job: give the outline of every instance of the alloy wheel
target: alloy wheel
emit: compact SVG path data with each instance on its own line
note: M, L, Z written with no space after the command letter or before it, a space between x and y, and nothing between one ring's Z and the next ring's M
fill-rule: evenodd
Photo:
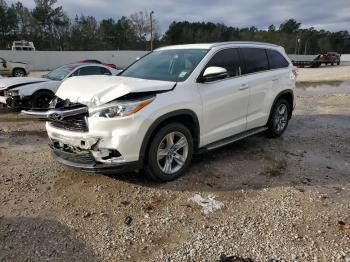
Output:
M171 132L164 137L161 141L158 147L157 154L157 160L159 168L167 175L171 175L176 173L185 165L188 155L189 149L189 145L187 139L185 135L179 132Z
M274 120L275 128L277 132L280 132L284 130L287 124L288 120L288 108L286 104L280 104L276 111Z

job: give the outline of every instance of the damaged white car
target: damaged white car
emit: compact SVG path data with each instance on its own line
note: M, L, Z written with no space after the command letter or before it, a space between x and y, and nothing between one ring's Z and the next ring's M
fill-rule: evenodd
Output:
M215 149L251 135L265 131L272 137L280 137L286 129L295 104L294 96L295 80L294 69L283 48L275 45L250 42L232 42L231 43L203 44L165 47L158 49L142 58L129 67L118 77L94 76L71 78L64 82L58 90L49 110L43 111L24 111L25 114L48 120L46 126L54 158L63 164L85 170L117 173L143 169L152 178L163 181L170 181L182 175L189 165L194 153Z
M40 78L25 77L11 78L2 78L0 81L0 103L10 108L15 109L42 108L48 108L50 102L53 98L58 88L64 80L74 76L93 75L115 75L121 72L103 65L96 64L87 64L79 63L77 64L71 64L60 67L52 71Z

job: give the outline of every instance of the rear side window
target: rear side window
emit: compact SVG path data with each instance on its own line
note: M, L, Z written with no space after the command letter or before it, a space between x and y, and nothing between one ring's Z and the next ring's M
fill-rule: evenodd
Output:
M256 72L264 71L269 69L269 65L268 60L265 49L257 48L241 48L242 53L245 61L245 67L243 71L243 74L255 73Z
M89 67L84 67L80 69L73 75L77 76L94 75L101 75L106 74L111 75L110 71L104 68L95 66L87 66Z
M240 61L239 54L237 49L232 48L230 49L225 49L218 52L217 52L209 62L206 67L206 68L211 67L220 67L225 68L228 72L228 77L232 77L239 76L240 74Z
M285 68L289 66L289 65L288 61L278 52L279 51L267 49L266 51L268 56L269 61L270 69L274 69Z

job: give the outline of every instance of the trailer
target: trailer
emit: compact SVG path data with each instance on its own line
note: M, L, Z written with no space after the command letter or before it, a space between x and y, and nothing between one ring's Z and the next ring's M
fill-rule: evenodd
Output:
M288 56L291 60L294 66L301 67L319 67L323 64L327 66L328 65L340 65L340 55L336 53L331 52L326 54L310 55L298 55L292 54Z

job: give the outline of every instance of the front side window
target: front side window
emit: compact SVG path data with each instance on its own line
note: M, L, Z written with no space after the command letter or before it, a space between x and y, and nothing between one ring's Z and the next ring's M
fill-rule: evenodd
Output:
M274 69L285 68L289 66L289 63L278 51L274 50L267 49L266 51L268 56L269 61L270 69Z
M209 51L206 49L178 49L176 50L163 50L155 51L145 56L133 64L123 72L122 71L121 76L145 79L181 82L185 81L190 75L207 53Z
M209 62L206 67L206 68L211 67L221 67L226 69L228 73L228 77L232 77L239 76L240 74L240 67L241 65L238 50L233 48L229 48L231 49L225 49L218 52L217 52Z
M241 51L243 55L245 62L245 67L243 71L244 74L246 74L264 71L269 70L269 65L268 60L265 49L257 48L241 48Z

